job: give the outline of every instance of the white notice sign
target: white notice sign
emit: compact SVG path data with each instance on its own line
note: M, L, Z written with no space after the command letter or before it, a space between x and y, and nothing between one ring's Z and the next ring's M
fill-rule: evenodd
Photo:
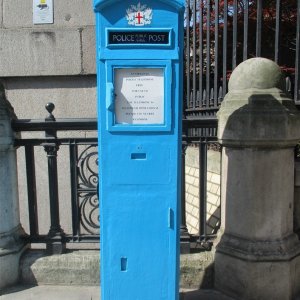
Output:
M51 24L54 22L53 19L53 0L33 0L33 24Z
M164 124L164 68L121 68L119 69L115 69L114 79L115 97L115 115L117 124L131 124L136 125L159 124Z

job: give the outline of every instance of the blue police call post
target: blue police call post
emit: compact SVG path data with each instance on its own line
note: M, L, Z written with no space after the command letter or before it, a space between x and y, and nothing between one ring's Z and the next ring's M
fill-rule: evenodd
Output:
M98 111L99 135L99 148L101 252L101 288L102 300L173 300L179 298L179 252L180 194L182 87L183 36L184 0L143 0L139 1L115 0L94 0L94 8L96 15Z

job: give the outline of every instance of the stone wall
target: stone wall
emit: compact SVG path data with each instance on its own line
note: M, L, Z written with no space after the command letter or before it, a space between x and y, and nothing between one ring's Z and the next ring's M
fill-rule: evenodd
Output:
M32 0L0 0L0 82L4 85L7 98L13 107L18 118L39 119L45 118L46 114L45 106L46 102L53 102L56 107L54 114L56 118L67 118L96 117L96 82L95 67L96 63L95 52L95 24L92 0L54 0L54 24L40 25L33 25L32 8ZM47 233L49 229L49 209L47 163L46 154L42 147L36 147L36 162L38 206L40 233ZM62 228L70 234L71 228L70 180L69 176L68 149L62 146L58 154L60 202ZM20 198L21 223L28 232L28 214L24 153L23 149L18 148L18 167ZM92 136L87 131L74 134L79 137ZM23 137L36 137L42 134L23 134Z
M94 19L91 0L56 0L54 7L54 24L40 25L33 25L32 18L32 0L0 0L0 24L1 28L0 35L1 42L0 55L0 73L1 77L16 76L46 76L95 74Z
M92 7L92 0L56 0L54 7L54 24L42 25L33 25L32 18L32 0L0 0L0 78L6 89L7 97L13 106L18 118L40 118L45 116L44 104L49 101L55 102L57 107L56 112L56 117L95 117L96 99L95 54L94 15Z
M190 234L199 234L199 149L193 146L189 146L186 153L186 214L187 226ZM220 221L220 154L218 151L210 150L208 151L207 176L207 234L215 233Z

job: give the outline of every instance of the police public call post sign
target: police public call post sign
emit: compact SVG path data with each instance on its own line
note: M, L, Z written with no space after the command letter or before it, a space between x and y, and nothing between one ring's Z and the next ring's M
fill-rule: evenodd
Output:
M131 44L143 44L141 45L147 44L168 45L169 43L169 31L131 31L123 31L119 30L121 31L109 31L108 44L108 45Z
M147 0L143 1L111 0L94 0L94 9L96 16L98 113L99 135L99 177L101 244L101 286L102 300L174 300L178 299L179 283L179 259L180 189L181 127L182 95L183 26L184 0Z

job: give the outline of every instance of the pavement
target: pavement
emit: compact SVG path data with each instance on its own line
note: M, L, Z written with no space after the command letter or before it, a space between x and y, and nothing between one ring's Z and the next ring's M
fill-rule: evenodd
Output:
M24 286L20 285L20 286L11 287L1 292L0 297L1 300L62 300L99 300L100 291L100 287L92 287L60 286Z
M7 289L1 292L0 293L0 300L100 300L100 288L93 286L89 287L85 286L31 286L18 285ZM180 294L180 300L234 300L225 296L224 296L217 292L212 290L202 290L198 291L192 290L182 290Z

